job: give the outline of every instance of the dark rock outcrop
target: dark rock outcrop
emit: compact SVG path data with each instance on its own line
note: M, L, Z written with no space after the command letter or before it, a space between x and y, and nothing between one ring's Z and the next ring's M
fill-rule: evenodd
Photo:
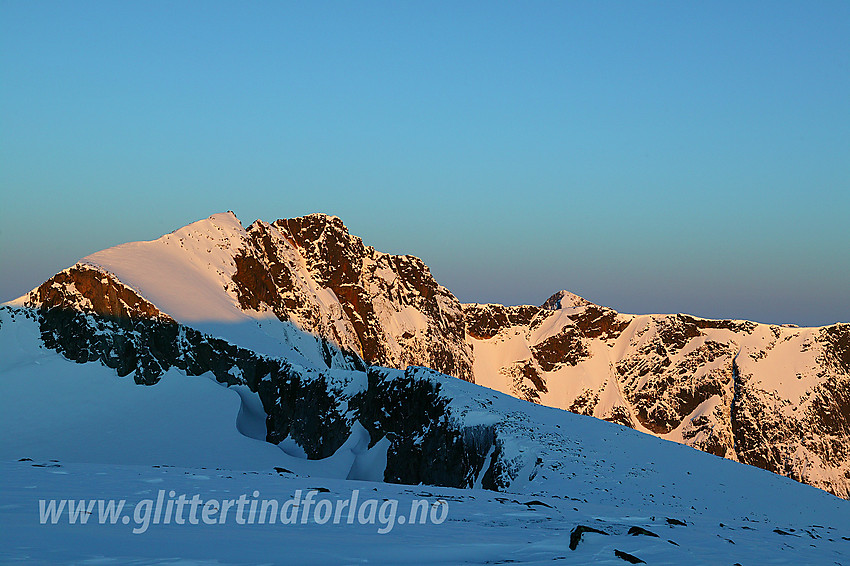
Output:
M24 306L48 309L58 309L84 311L116 319L129 319L133 320L148 319L171 321L171 317L163 313L150 302L122 283L111 274L98 268L81 263L56 274L30 293Z
M579 525L571 531L569 547L571 551L576 549L581 540L584 533L593 533L605 535L608 535L608 533L598 529L584 525Z
M495 429L491 426L462 427L453 421L447 409L449 399L441 395L439 383L422 377L422 368L409 368L400 377L383 368L364 368L366 387L352 395L322 372L293 365L283 359L267 357L167 320L104 317L65 309L43 309L37 312L4 308L37 318L45 346L79 363L101 363L116 370L120 376L132 375L138 385L155 385L166 371L174 367L190 375L199 375L209 372L223 385L244 385L258 394L267 415L267 440L275 444L286 438L294 439L311 459L325 458L335 453L349 437L355 420L363 423L370 434L370 446L384 437L390 440L384 481L395 483L469 487L479 475L497 462L485 460L496 440ZM491 485L497 487L497 478L504 483L505 474L497 470L486 470Z
M614 552L615 556L623 560L632 564L646 563L645 561L631 554L615 549Z
M634 536L638 536L640 535L654 537L658 539L659 535L641 527L637 526L634 526L629 529L628 534Z

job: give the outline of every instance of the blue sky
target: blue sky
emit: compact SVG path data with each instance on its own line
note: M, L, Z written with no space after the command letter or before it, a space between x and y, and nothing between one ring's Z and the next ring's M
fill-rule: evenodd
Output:
M319 211L340 215L352 231L380 250L422 256L439 280L464 300L538 304L561 287L625 312L688 312L705 316L818 325L850 318L850 2L427 2L1 2L0 7L0 301L17 296L88 253L126 241L152 238L215 212L233 209L245 224Z

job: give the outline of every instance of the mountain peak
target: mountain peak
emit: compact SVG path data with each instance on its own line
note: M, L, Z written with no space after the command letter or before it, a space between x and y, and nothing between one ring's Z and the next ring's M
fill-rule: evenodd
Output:
M130 246L147 245L156 242L162 243L171 241L175 239L196 238L204 235L206 239L238 239L244 236L245 230L241 222L233 211L212 214L206 218L195 221L149 242L132 242L97 252L93 256L108 250ZM83 261L88 260L91 256L83 259Z
M301 218L304 218L322 221L329 224L333 224L345 226L340 217L321 212L316 212L305 215Z
M313 213L304 216L278 220L273 223L279 228L284 228L295 236L301 235L305 239L315 242L331 235L334 240L347 241L351 239L361 240L350 234L348 228L339 217L322 213Z
M216 213L208 217L208 220L218 223L231 223L235 221L241 225L241 222L236 215L232 210L228 210L228 211L220 213Z
M560 290L547 299L541 306L542 309L549 310L559 310L565 308L584 306L592 304L591 302L567 290Z

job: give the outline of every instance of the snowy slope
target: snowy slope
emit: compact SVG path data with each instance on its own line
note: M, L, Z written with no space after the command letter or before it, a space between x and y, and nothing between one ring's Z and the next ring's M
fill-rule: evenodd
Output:
M154 387L141 387L130 377L117 377L114 370L96 363L76 364L43 345L37 317L27 315L26 311L0 310L0 397L4 403L0 424L3 436L0 446L0 460L25 458L104 464L137 464L253 470L280 467L310 474L318 464L306 460L306 456L266 442L266 414L257 394L243 385L224 386L209 375L193 378L175 369L167 370ZM322 474L329 477L382 479L383 467L366 469L367 462L380 463L380 451L386 451L385 443L369 450L368 434L360 427L334 457L319 464ZM358 463L362 471L358 474L351 471Z
M244 244L247 234L233 213L221 213L191 224L151 242L136 242L124 244L95 253L83 259L81 263L97 266L115 275L121 281L180 322L193 323L209 321L228 322L240 322L246 319L234 297L223 291L235 271L233 257Z
M847 563L850 555L850 502L782 477L596 419L533 404L425 369L357 371L316 367L296 369L312 376L301 387L324 383L339 411L350 409L360 393L371 390L376 380L386 382L383 412L393 412L400 403L393 395L407 395L421 384L434 389L448 405L437 417L477 443L476 434L491 429L496 437L486 460L505 484L501 493L477 488L417 487L346 480L339 460L347 458L349 472L357 455L365 454L363 427L354 422L350 435L328 459L306 460L298 456L299 443L265 444L254 438L263 408L250 388L237 380L228 388L210 374L191 376L172 368L153 386L136 385L97 362L72 363L44 344L45 318L35 313L9 309L0 311L0 387L4 433L0 440L3 504L0 508L0 562L94 562L255 564L282 560L318 564L362 562L427 564L492 563L500 561L622 564L615 550L658 564ZM127 498L131 505L164 489L218 499L256 492L282 499L313 488L327 489L320 497L345 499L353 489L399 500L401 506L422 497L449 502L448 520L440 525L410 525L379 536L374 525L214 525L156 525L143 535L132 535L132 525L38 525L37 501L41 498ZM112 343L127 330L101 325L90 339ZM394 435L374 442L378 452L399 449L408 439ZM583 524L608 534L586 533L571 551L570 533ZM328 425L317 403L310 409L317 435ZM636 526L659 536L627 534ZM365 458L374 468L387 460ZM275 471L274 466L289 468L297 474ZM473 484L482 484L483 467Z
M287 563L308 565L371 564L593 564L626 565L613 551L624 551L651 564L670 565L846 564L848 556L846 509L788 495L784 490L775 491L776 499L751 514L714 508L689 511L688 498L664 512L686 521L686 526L672 525L650 505L622 506L587 492L586 485L574 481L560 496L526 496L486 491L420 487L298 477L265 472L256 473L221 470L60 463L60 468L34 468L31 462L1 462L0 471L5 480L0 488L4 503L0 510L0 559L3 563L148 564L230 565ZM152 525L144 534L132 535L133 525L38 525L37 499L127 497L129 509L143 498L154 498L163 487L188 496L198 493L204 498L232 498L258 491L261 496L286 500L297 490L327 489L318 496L332 501L349 498L354 488L378 498L398 499L398 509L409 508L412 499L445 500L449 506L447 521L439 525L397 525L387 534L377 534L377 525L321 525L312 520L306 524L282 525ZM569 548L571 531L584 524L609 534L585 533L575 551ZM659 536L633 536L626 533L637 526ZM524 505L532 500L550 505Z

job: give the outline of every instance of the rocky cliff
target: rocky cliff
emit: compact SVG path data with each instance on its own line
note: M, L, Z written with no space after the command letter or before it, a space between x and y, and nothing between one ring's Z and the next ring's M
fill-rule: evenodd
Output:
M530 401L604 419L694 447L710 453L773 471L825 489L846 499L850 494L850 359L846 350L850 339L850 324L841 324L820 328L802 328L726 320L709 320L686 315L624 315L561 291L540 307L504 307L500 305L464 305L475 358L474 374L477 382Z

